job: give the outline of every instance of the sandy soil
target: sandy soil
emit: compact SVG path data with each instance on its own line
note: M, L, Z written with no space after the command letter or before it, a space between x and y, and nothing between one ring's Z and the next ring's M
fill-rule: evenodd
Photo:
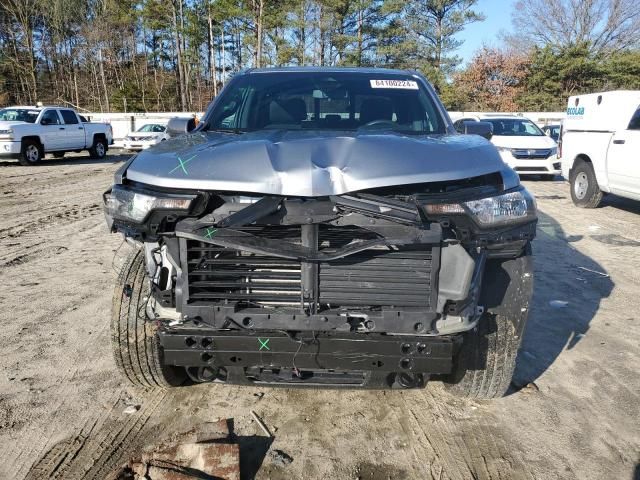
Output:
M608 198L603 207L590 212L572 206L565 182L525 182L537 196L542 217L535 245L536 275L534 306L518 361L513 390L505 398L487 403L458 400L447 395L437 383L416 391L326 391L248 388L204 385L165 392L146 392L128 387L116 373L110 350L108 326L114 271L129 247L116 235L108 235L101 211L101 194L110 184L113 173L125 156L110 155L105 162L93 161L84 157L46 162L39 167L25 168L13 162L0 162L0 309L3 327L0 336L0 478L27 478L100 479L137 449L163 435L201 421L232 417L241 447L243 478L368 479L500 479L640 479L640 325L640 203ZM255 410L275 434L275 440L267 439L251 418L249 410ZM288 466L279 465L268 452L279 449L294 458ZM122 412L130 404L142 405L134 415ZM565 308L553 308L554 299L569 302ZM537 387L518 389L533 381Z

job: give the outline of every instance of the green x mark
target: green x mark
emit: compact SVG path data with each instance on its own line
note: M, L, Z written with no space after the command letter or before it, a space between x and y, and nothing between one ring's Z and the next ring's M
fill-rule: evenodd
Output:
M205 237L211 239L217 231L217 229L211 227L207 228L207 229L205 233Z
M262 349L270 350L269 346L268 345L270 339L268 338L264 340L260 338L258 338L258 343L259 341L260 346L259 350L264 350Z
M168 173L172 173L177 170L180 169L185 173L183 174L188 174L187 169L186 171L185 165L195 158L198 155L194 155L184 161L180 156L176 155L177 159L178 159L179 165L173 169Z

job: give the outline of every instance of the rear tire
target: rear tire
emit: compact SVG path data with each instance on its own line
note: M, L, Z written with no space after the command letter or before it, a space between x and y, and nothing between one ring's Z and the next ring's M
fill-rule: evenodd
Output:
M452 394L462 397L481 399L501 398L509 388L515 367L517 354L528 315L529 305L532 292L532 267L530 245L521 257L509 260L488 262L484 274L484 286L479 304L486 306L486 311L480 319L475 329L465 333L461 349L455 361L452 373L445 378L445 386Z
M571 197L575 205L582 208L597 208L603 197L603 193L599 188L593 167L591 163L581 160L577 160L570 173L570 185Z
M163 364L163 351L157 335L157 327L153 321L148 320L145 312L146 300L150 293L149 282L145 268L143 252L139 250L132 253L126 260L118 277L113 298L111 329L112 348L116 365L123 376L133 385L149 388L165 388L178 386L184 383L187 377L185 369Z
M21 153L18 159L20 164L24 166L33 166L39 163L43 156L43 149L41 144L35 140L25 140L22 145Z
M95 138L93 145L89 150L90 157L96 159L101 159L105 157L108 149L106 141L102 138Z

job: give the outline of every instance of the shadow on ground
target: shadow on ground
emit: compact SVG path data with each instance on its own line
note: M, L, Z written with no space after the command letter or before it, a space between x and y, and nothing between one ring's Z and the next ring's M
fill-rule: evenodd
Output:
M532 306L521 349L519 353L513 382L513 386L522 386L534 381L544 373L564 350L574 348L588 332L590 323L597 313L602 299L610 295L614 287L614 282L602 266L577 250L570 244L582 238L567 236L560 225L551 217L543 212L539 212L538 234L533 244L535 281Z
M115 151L111 151L102 159L95 159L91 158L87 155L70 155L60 159L50 158L46 158L36 165L28 168L36 168L44 166L69 165L89 165L112 164L128 160L132 155L128 153L123 153L117 150ZM23 167L17 160L6 160L4 161L0 161L0 167Z

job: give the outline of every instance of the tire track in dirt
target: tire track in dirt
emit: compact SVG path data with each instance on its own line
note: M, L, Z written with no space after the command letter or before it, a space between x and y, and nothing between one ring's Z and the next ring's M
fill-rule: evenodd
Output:
M102 480L125 460L126 456L141 447L139 440L143 435L144 428L164 402L166 395L164 391L148 392L144 397L144 402L139 410L133 414L124 416L115 408L123 405L120 396L110 409L83 429L88 433L83 435L83 431L72 440L63 441L52 448L34 466L26 476L27 480L35 480L43 478L72 480L89 479Z
M101 229L98 208L90 214L80 208L64 222L57 222L46 229L45 242L42 235L27 234L22 237L17 245L18 249L10 248L0 259L18 253L22 261L14 262L15 272L10 276L20 278L26 283L32 277L37 285L58 272L63 278L66 266L76 264L77 253L64 246L73 235L75 245L83 245L96 255L89 254L93 260L99 263L105 246L97 244L93 241ZM6 478L23 478L25 473L59 434L55 429L56 422L55 417L46 423L29 421L26 431L11 443L12 448L5 452L5 461L3 466L11 474ZM108 340L107 331L109 323L106 322L93 331L94 335L77 347L76 355L62 357L63 362L57 366L60 372L68 372L56 378L59 384L74 385L80 381L78 366L99 361L101 354L98 345ZM86 292L78 291L56 303L61 304L54 310L41 310L36 318L31 318L28 325L33 325L37 329L31 336L37 338L40 325L51 325L55 330L55 325L50 322L80 305L90 311L96 303L92 301L85 303ZM52 410L57 413L66 406L66 396L61 396ZM49 272L43 280L38 272ZM34 263L25 266L25 259ZM21 394L17 393L12 396L19 399ZM45 349L36 355L45 355ZM0 241L0 246L7 241ZM28 439L25 443L20 438ZM3 273L9 275L5 268Z
M136 413L128 415L121 413L125 406L126 390L120 391L108 410L97 417L89 418L77 434L56 444L43 454L26 475L27 480L51 479L78 480L102 480L110 478L112 473L126 463L128 459L150 442L155 442L164 431L172 431L170 413L174 411L176 405L199 405L204 403L208 391L166 390L144 390L132 389L141 405ZM225 392L227 396L219 401L227 401L236 390L232 387Z
M490 412L482 411L477 413L473 409L471 414L461 416L461 412L466 412L476 406L468 402L452 398L443 391L435 392L428 389L418 394L425 400L417 409L415 402L409 402L405 396L401 397L404 404L400 412L406 412L418 434L416 441L429 452L434 452L431 468L431 473L434 478L440 477L452 480L466 480L470 478L481 480L512 479L532 479L525 466L519 459L521 453L504 439L503 433L488 424L492 418ZM437 470L438 477L434 476Z

